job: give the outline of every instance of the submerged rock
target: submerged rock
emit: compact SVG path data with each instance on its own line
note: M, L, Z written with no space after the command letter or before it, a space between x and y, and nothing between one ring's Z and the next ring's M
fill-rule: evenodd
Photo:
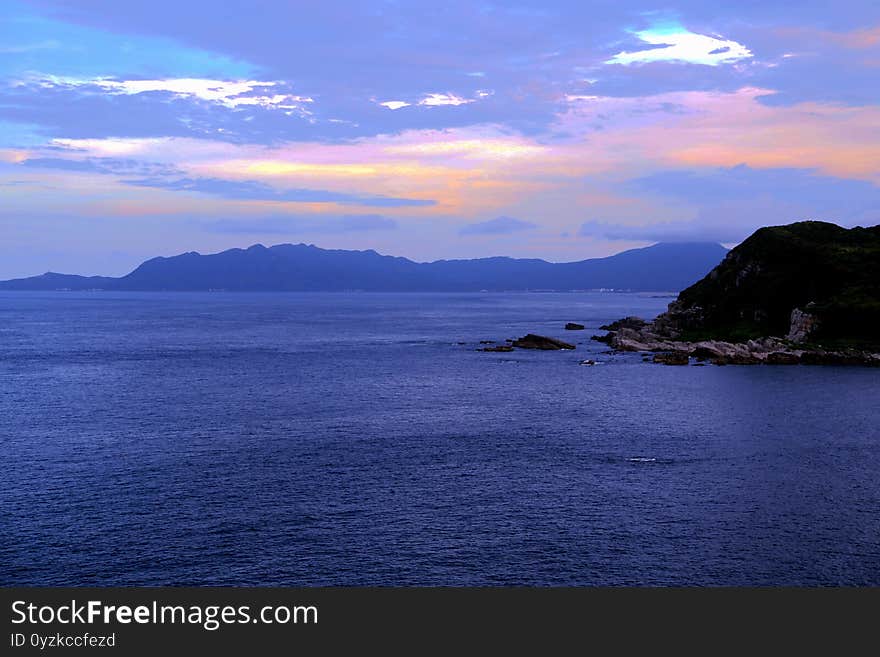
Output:
M585 328L586 327L582 324L572 322L568 322L565 326L565 330L584 330Z
M513 346L525 349L550 350L575 350L575 345L553 338L530 333L523 337L516 340L512 343Z

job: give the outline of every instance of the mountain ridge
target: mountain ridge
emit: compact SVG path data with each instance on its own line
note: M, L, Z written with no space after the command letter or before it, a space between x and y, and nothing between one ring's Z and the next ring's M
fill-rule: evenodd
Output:
M372 249L359 251L321 248L311 244L254 245L204 255L194 251L150 258L122 277L81 276L51 272L38 276L0 281L0 289L19 290L97 289L144 291L189 291L208 290L251 291L472 291L561 290L606 288L642 291L675 291L689 284L710 270L728 252L720 244L708 242L660 243L604 257L571 262L553 263L540 259L499 256L471 259L447 259L428 262L417 262L404 257L381 254Z

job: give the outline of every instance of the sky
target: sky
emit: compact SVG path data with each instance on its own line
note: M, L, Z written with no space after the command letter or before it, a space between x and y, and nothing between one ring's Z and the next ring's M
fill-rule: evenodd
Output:
M848 226L880 224L880 1L860 0L622 2L617 0L471 2L202 0L4 0L0 20L0 279L46 272L122 275L150 256L299 241L328 248L371 249L420 261L502 255L566 261L602 256L660 241L716 241L733 245L761 226L816 218Z

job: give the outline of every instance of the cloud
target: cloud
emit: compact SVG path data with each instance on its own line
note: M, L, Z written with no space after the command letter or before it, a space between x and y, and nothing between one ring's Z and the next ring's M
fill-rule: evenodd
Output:
M259 181L247 180L240 181L217 178L161 178L152 178L125 180L125 184L169 190L206 194L232 200L273 201L317 203L332 203L381 207L419 207L435 205L435 200L401 198L384 196L352 194L332 191L301 188L280 190Z
M132 79L115 79L103 77L87 78L64 76L29 75L24 79L13 81L9 88L20 92L41 93L56 91L77 97L100 95L119 96L158 95L159 100L184 99L218 105L230 110L255 109L280 110L289 116L295 113L302 116L311 116L311 111L306 107L314 102L311 97L290 93L290 85L279 81L235 80L196 78Z
M33 158L24 160L20 163L24 166L39 168L45 168L69 171L94 172L99 172L99 169L93 162L85 160L73 160L58 158Z
M867 181L851 180L821 174L812 169L780 168L756 169L742 164L738 166L699 170L673 170L659 172L632 180L627 184L631 190L675 198L702 205L710 205L714 203L764 197L786 202L801 204L819 212L838 212L847 214L868 206L880 206L880 187Z
M786 168L815 169L825 175L880 181L880 171L877 167L877 126L880 119L880 106L850 107L833 104L806 103L785 107L771 106L759 101L773 91L759 88L743 87L732 93L706 92L680 92L640 98L603 98L572 103L568 114L560 118L560 130L584 137L589 161L612 162L624 169L635 166L657 171L709 167L729 167L743 162L754 169Z
M42 157L24 159L20 164L27 167L53 169L82 172L119 175L137 175L146 176L169 175L178 175L182 173L176 166L152 162L145 162L132 159L93 157L79 160L64 158Z
M439 106L456 106L465 105L476 102L477 98L464 98L455 94L449 93L430 93L424 95L422 99L414 103L398 100L380 102L378 104L391 110L397 110L405 107L418 106L438 107ZM492 93L484 90L479 90L476 95L480 98L484 98L492 95Z
M588 237L616 241L657 242L706 242L735 243L741 241L759 227L758 222L748 225L700 221L696 220L690 221L664 222L644 225L625 225L593 220L582 223L575 234L580 237Z
M302 138L336 141L412 129L441 129L492 123L528 135L546 133L567 96L591 93L637 95L685 90L728 91L748 84L778 91L768 102L796 102L811 96L860 103L871 94L870 67L862 61L867 51L846 48L849 59L834 57L833 69L844 73L835 80L825 50L838 43L873 46L879 8L875 0L851 0L841 12L817 0L799 1L797 13L778 3L743 3L721 7L692 0L677 0L666 13L643 3L600 2L492 3L475 7L472 3L450 2L440 11L423 3L396 3L377 12L370 3L342 0L327 7L269 3L256 12L243 0L225 2L223 12L215 12L207 1L135 0L113 3L36 0L19 11L51 16L52 29L15 26L23 44L53 39L63 44L86 44L85 53L74 58L71 47L39 61L39 67L19 63L17 74L32 70L110 80L115 84L144 83L166 89L183 81L278 83L247 92L257 105L227 107L230 98L205 102L189 89L134 94L156 114L153 120L136 105L122 102L103 107L106 128L77 112L68 119L61 110L78 103L75 92L46 105L46 97L15 113L40 118L52 136L213 135L217 139L263 143ZM786 53L807 48L819 51L813 65L821 69L822 84L805 82L796 75L765 67ZM276 99L278 94L316 100L303 108L310 120L292 124L275 106L304 104ZM177 107L176 116L188 120L173 128L159 105L169 98L187 101ZM788 26L805 31L785 39L785 51L780 50L778 31ZM843 35L818 42L810 31ZM479 94L488 87L495 93L490 99ZM0 98L0 108L10 112L8 100ZM113 108L130 121L110 116ZM200 112L194 101L214 111ZM218 109L237 110L232 118ZM92 43L105 44L92 53ZM72 74L67 59L77 64Z
M792 3L677 0L660 11L644 2L598 2L424 3L262 3L258 13L247 0L228 0L220 13L206 0L128 0L124 1L6 0L0 16L0 43L18 52L0 59L0 178L54 185L51 194L25 184L4 187L2 206L16 216L3 223L6 243L63 239L75 250L85 230L91 241L127 248L161 239L161 249L234 238L172 223L171 217L215 219L293 210L283 199L301 202L295 212L377 212L395 217L405 230L327 238L345 248L383 240L408 254L484 256L493 239L456 235L463 224L502 215L529 218L541 227L502 241L516 255L558 258L604 255L623 244L559 238L586 219L600 219L607 233L650 220L659 236L734 238L757 221L776 223L808 217L868 222L876 211L872 187L843 185L843 177L880 184L877 153L880 4L875 0L847 0L845 10L820 0ZM76 220L58 223L51 238L31 218L64 211ZM112 215L126 220L94 227L91 217ZM751 172L716 172L746 162ZM131 163L93 160L89 157L145 160ZM675 30L657 29L662 20L675 19ZM628 52L628 63L605 63ZM28 48L52 41L58 48ZM787 167L813 173L779 173Z
M205 194L233 200L303 202L308 203L332 203L381 207L423 207L436 205L436 201L429 199L404 198L378 195L347 193L305 188L277 189L263 182L252 180L232 180L214 177L185 177L184 172L175 166L124 158L94 157L79 159L41 157L26 159L20 163L25 167L126 176L136 175L147 177L122 180L126 185Z
M231 234L299 234L303 233L338 234L343 233L396 230L399 224L392 218L374 214L363 215L315 216L299 216L301 215L264 217L253 219L226 219L201 224L205 229L211 232Z
M735 167L701 170L666 171L635 179L625 184L624 188L643 197L646 193L660 200L683 205L694 218L659 222L623 222L593 220L582 223L578 231L578 236L631 241L713 241L732 243L740 241L763 225L779 225L807 219L828 221L847 226L880 224L880 187L864 181L850 180L821 175L811 170L786 168L770 169L754 169L741 165Z
M7 187L32 186L43 186L39 182L27 180L3 180L0 184L0 186Z
M719 37L693 33L677 23L662 23L645 30L635 31L634 35L647 47L633 51L623 51L616 54L604 63L626 65L659 62L681 62L713 66L732 63L753 57L752 52L742 44Z
M511 124L525 131L534 131L549 123L563 103L559 98L550 102L521 95L516 99L500 95L488 95L475 102L458 103L457 98L467 100L464 94L434 99L429 106L416 103L418 111L392 111L369 98L348 95L315 97L293 93L291 84L264 94L258 90L244 95L227 95L235 91L227 87L182 87L158 85L155 90L128 93L116 86L119 81L80 80L73 83L57 80L46 82L40 78L0 84L0 122L12 126L32 125L45 138L77 139L189 137L227 142L275 145L293 141L343 142L361 138L416 129L447 129L510 120Z
M463 105L475 102L475 99L467 99L451 93L430 93L417 104L427 106L442 106L447 105L456 106Z
M869 215L842 220L837 216L810 212L802 207L771 201L746 201L736 203L720 203L716 207L699 211L696 218L692 220L658 222L639 225L592 220L582 223L577 230L577 236L604 240L634 242L714 242L726 244L737 244L763 226L788 224L796 221L813 220L835 223L847 227L880 225L880 208Z
M99 78L92 80L74 81L74 85L93 85L109 92L131 95L153 92L167 92L178 97L191 97L220 104L232 109L243 106L258 106L271 109L294 110L308 113L302 105L313 102L312 97L282 93L268 95L260 92L283 84L277 81L226 80L187 78L116 80ZM50 80L42 81L42 85L51 84Z
M478 139L461 139L449 132L444 133L424 134L422 139L414 142L389 145L385 151L390 154L446 157L455 156L471 159L482 160L525 158L539 155L549 150L545 147L521 138L485 136Z
M39 42L35 42L17 45L0 46L0 55L5 54L20 54L31 53L42 50L53 50L59 48L61 44L57 40L52 39Z
M137 73L145 77L172 74L189 77L211 77L220 73L229 76L247 76L253 73L253 67L237 58L225 56L217 50L211 51L186 46L182 40L170 39L163 35L147 35L137 30L121 33L103 26L89 27L84 20L58 20L41 0L23 2L19 0L5 0L0 15L0 54L9 53L17 56L0 58L0 79L13 79L29 72L40 71L57 75L96 76L110 76Z
M503 235L533 229L538 226L533 223L506 216L501 216L490 220L471 224L462 227L459 231L459 235Z

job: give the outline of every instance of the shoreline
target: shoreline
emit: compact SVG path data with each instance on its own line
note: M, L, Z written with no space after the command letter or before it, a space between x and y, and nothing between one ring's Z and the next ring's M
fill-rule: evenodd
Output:
M688 365L691 358L717 365L794 365L798 364L880 366L880 353L869 350L852 348L836 349L797 343L774 337L766 337L740 342L717 340L683 341L655 331L654 324L634 317L629 317L599 328L608 332L605 336L593 335L592 339L609 345L616 352L654 353L653 362L669 365Z

